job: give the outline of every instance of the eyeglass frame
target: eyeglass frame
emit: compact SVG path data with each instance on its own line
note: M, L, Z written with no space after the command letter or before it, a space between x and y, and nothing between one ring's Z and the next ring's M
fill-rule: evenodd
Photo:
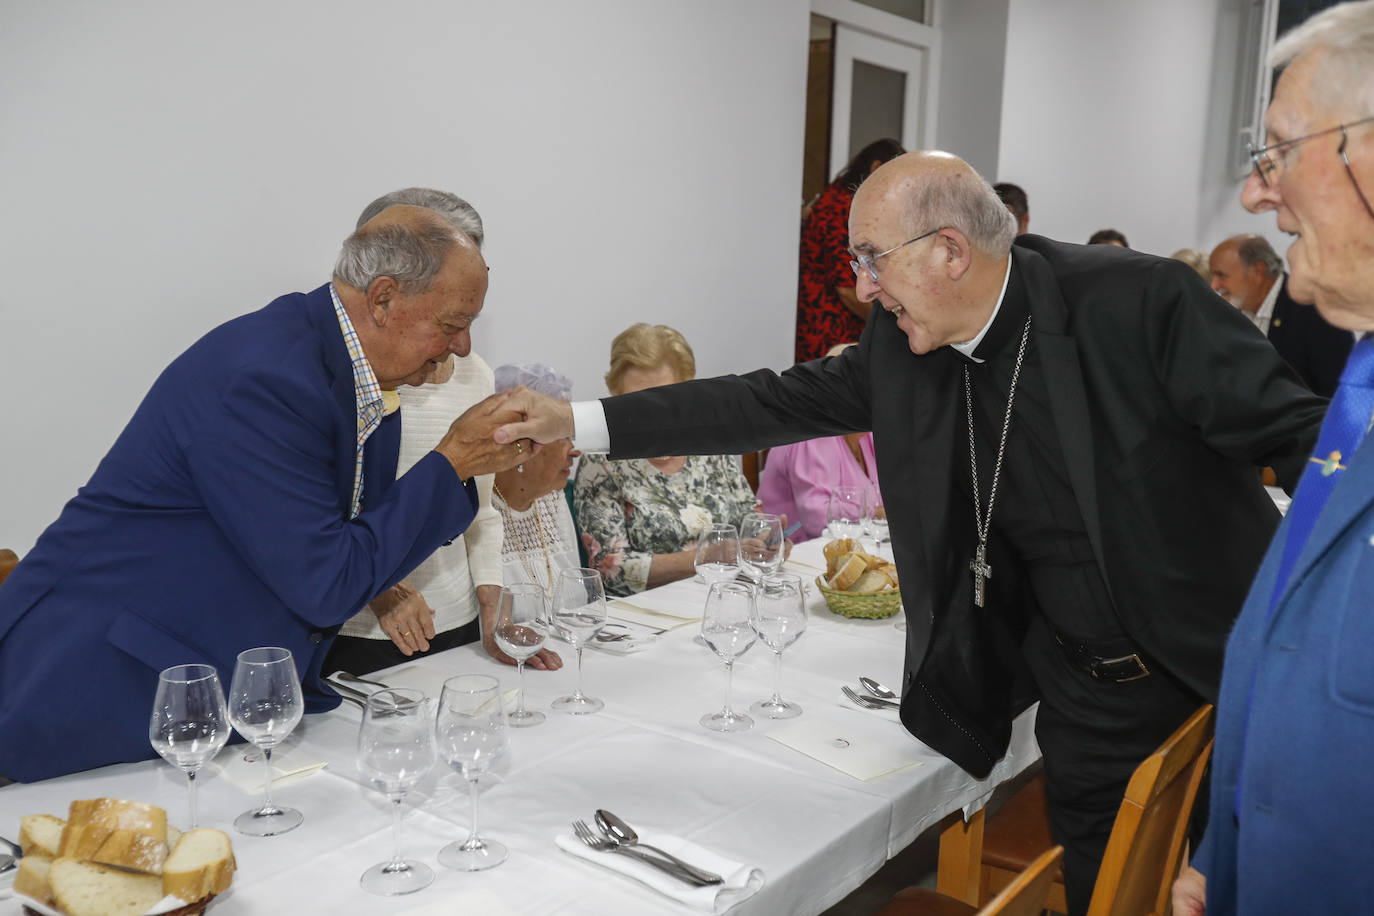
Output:
M1374 115L1356 121L1344 123L1299 137L1256 148L1253 144L1247 143L1247 150L1252 162L1252 169L1266 188L1273 187L1265 173L1264 164L1268 164L1275 170L1281 169L1281 159L1270 156L1272 152L1279 151L1281 155L1302 142L1337 131L1341 131L1341 140L1337 152L1358 195L1369 214L1374 218L1374 209L1360 188L1351 168L1345 151L1348 139L1348 128L1374 122Z
M875 284L881 282L877 272L876 261L902 248L952 227L946 226L940 226L897 245L887 250L874 255L854 252L854 258L850 259L849 264L857 278L861 269L866 270Z

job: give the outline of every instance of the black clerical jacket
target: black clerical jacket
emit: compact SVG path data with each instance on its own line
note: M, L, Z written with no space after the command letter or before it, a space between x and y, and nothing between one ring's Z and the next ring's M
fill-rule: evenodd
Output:
M1110 246L1081 246L1021 235L1011 253L1032 318L1031 345L1037 347L1072 487L1122 629L1157 663L1207 699L1216 697L1226 636L1279 518L1260 482L1257 467L1272 466L1290 490L1312 449L1327 402L1311 393L1244 316L1221 300L1184 264ZM995 571L986 608L974 608L969 564L976 541L971 503L955 488L956 461L967 461L967 429L958 354L948 348L914 356L891 314L875 306L858 347L775 374L767 370L652 389L604 401L614 458L675 454L744 452L802 439L871 429L908 624L901 719L909 731L977 777L985 776L1005 751L1017 705L1014 687L1021 664L1017 642L1029 585L994 529L989 555Z

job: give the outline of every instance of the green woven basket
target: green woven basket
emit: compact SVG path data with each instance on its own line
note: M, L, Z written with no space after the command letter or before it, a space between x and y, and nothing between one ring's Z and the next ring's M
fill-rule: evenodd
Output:
M830 589L826 587L821 577L817 577L816 584L825 598L830 611L847 618L882 619L894 616L901 607L901 597L900 590L895 588L872 594L858 594Z

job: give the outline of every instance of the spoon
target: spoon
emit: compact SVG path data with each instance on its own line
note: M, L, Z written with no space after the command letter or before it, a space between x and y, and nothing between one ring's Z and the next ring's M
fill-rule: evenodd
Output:
M0 874L3 874L15 868L16 864L15 856L7 854L0 854Z
M723 884L723 878L719 875L696 867L661 849L639 841L637 833L622 820L613 814L603 809L598 809L595 813L595 821L606 836L620 845L630 847L636 846L658 853L690 873L705 884Z
M901 697L890 689L878 682L870 678L861 676L859 680L862 686L871 694L882 699L900 701Z

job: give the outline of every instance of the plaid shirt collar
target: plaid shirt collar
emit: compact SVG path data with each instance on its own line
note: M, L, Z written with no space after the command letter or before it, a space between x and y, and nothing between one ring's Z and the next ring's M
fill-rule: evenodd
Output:
M366 441L379 425L385 413L383 392L372 369L363 352L357 333L332 283L329 284L329 291L336 315L352 364L357 412L357 433L355 463L355 475L350 518L357 516L360 510L363 484L362 470L363 452Z

